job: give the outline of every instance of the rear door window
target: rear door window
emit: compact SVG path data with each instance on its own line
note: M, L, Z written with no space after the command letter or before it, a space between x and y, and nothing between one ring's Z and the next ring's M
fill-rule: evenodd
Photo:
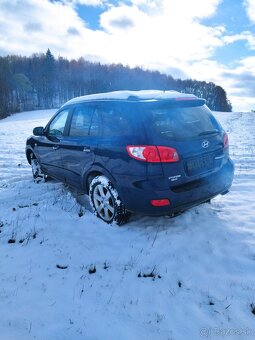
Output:
M132 134L132 117L128 116L126 112L119 107L117 107L114 105L111 107L106 106L102 107L98 107L95 112L101 116L102 130L102 135L105 136L127 136L131 134Z
M98 131L99 127L97 115L93 115L95 109L91 106L79 106L74 109L73 115L71 121L70 127L69 136L74 137L79 137L94 136L98 135Z

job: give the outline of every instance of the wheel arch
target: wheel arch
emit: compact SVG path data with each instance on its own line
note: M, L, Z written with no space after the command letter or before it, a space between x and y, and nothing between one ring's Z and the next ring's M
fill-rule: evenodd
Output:
M26 150L26 157L29 164L31 165L31 154L34 154L34 152L32 148L28 147Z
M91 181L97 176L103 175L101 176L106 176L117 190L118 190L117 185L116 187L116 182L113 176L104 168L100 166L97 166L92 169L91 169L86 173L84 174L83 179L83 186L86 193L88 194Z
M117 225L122 225L128 222L131 215L130 211L127 211L119 194L115 184L115 181L112 176L108 171L102 171L101 169L100 175L106 177L110 181L101 180L94 177L100 174L96 171L94 172L90 172L88 178L95 178L90 187L89 192L90 203L95 215L107 223L111 223L116 222ZM99 190L94 197L94 194L97 186L103 186L103 193ZM106 196L107 194L110 194L106 197Z

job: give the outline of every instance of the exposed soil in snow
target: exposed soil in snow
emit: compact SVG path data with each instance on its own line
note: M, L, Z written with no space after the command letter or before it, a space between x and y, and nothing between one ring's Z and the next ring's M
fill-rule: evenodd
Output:
M122 227L108 225L96 218L89 210L87 197L76 195L62 184L53 180L38 184L33 182L30 168L24 155L25 141L35 126L45 125L54 110L19 113L0 122L0 339L60 339L199 339L203 337L241 339L255 338L255 138L255 113L215 113L228 133L230 141L230 153L235 163L236 173L231 192L225 196L220 196L173 219L162 217L133 216L129 224Z

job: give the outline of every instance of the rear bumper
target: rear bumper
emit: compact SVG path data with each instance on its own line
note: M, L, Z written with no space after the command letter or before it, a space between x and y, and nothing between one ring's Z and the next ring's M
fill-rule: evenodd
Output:
M212 198L220 194L224 194L228 191L232 184L234 173L234 167L233 162L229 159L225 165L217 172L204 177L198 180L180 186L170 187L166 190L150 190L136 187L132 185L132 187L120 187L119 192L124 204L128 210L137 213L141 213L147 215L161 216L162 215L171 215L179 213L207 201ZM151 206L150 201L153 199L166 199L170 199L171 205L162 207L157 207Z

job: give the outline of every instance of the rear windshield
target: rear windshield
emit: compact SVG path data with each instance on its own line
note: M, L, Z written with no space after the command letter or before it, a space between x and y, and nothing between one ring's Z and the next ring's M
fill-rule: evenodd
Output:
M180 107L168 106L147 108L149 109L146 113L146 121L149 122L151 129L155 132L163 137L174 138L189 138L216 133L218 132L220 128L218 123L209 110L206 105L201 106L189 107Z

